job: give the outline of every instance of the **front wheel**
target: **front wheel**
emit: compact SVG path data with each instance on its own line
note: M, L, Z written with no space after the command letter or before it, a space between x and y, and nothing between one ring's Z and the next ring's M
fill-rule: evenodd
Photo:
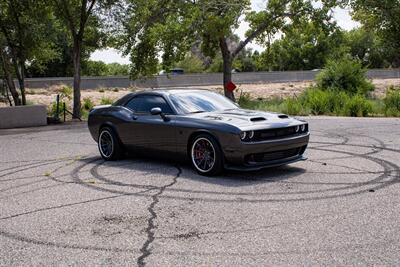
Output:
M195 168L199 174L208 176L217 175L222 171L223 167L223 154L217 141L211 136L207 134L201 134L196 137L193 142L191 146L190 154L192 163Z
M99 151L101 155L104 160L116 160L121 158L123 154L123 150L120 143L118 138L114 131L110 128L109 127L105 127L100 130L98 144Z

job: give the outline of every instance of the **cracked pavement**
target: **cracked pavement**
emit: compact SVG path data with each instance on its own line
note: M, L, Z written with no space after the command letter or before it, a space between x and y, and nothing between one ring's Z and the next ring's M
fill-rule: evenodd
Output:
M132 157L118 162L104 162L100 157L95 143L91 138L85 124L75 124L24 129L0 130L0 266L63 266L67 265L102 266L290 266L296 265L319 266L333 265L338 266L395 266L400 264L400 119L310 117L311 141L306 154L310 160L286 166L255 172L227 172L217 177L204 177L196 174L188 164Z

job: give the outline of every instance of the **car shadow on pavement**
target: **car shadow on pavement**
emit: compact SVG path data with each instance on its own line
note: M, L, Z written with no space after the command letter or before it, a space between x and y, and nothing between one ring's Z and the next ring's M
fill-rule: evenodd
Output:
M289 165L264 169L257 171L237 171L225 170L219 175L210 177L201 175L196 172L188 161L178 161L170 159L163 159L145 156L135 156L129 155L124 160L113 162L103 162L103 167L108 165L122 169L121 173L126 173L127 170L143 172L147 172L158 173L162 175L166 174L168 168L174 167L179 175L179 179L188 179L203 183L207 183L224 186L233 187L243 186L255 184L268 183L277 182L294 178L305 173L305 169Z

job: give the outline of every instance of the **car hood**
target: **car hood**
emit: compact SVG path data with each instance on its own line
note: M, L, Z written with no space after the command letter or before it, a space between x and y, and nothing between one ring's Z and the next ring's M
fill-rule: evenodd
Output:
M217 121L223 123L229 124L237 127L243 130L254 129L278 128L302 124L302 122L294 118L292 118L284 114L277 113L256 111L243 109L237 109L233 110L216 112L208 112L193 114L195 118L211 121Z

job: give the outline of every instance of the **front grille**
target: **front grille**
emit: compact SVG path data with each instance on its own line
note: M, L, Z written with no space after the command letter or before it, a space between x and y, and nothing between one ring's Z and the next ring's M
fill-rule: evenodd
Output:
M308 124L306 124L305 129L303 132L299 131L300 132L296 132L296 127L294 126L282 128L271 129L261 130L255 131L253 141L261 141L270 140L288 137L299 135L308 132Z
M246 156L246 162L251 164L252 163L261 163L270 161L281 160L297 156L303 153L305 148L301 147L300 148L296 148L287 150L278 151L263 153L253 154Z

